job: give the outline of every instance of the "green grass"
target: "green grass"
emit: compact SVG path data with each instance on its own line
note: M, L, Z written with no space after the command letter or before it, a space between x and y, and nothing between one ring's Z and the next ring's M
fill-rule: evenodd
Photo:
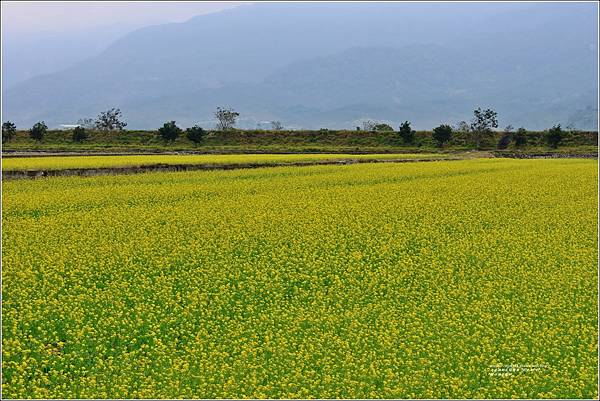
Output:
M4 145L4 150L30 150L79 151L98 152L102 151L119 152L191 151L198 152L266 152L270 153L285 152L300 152L333 153L356 152L385 153L444 152L464 151L474 148L472 140L467 133L455 133L454 138L446 147L440 148L432 141L431 132L417 131L415 144L404 144L396 132L376 132L327 130L319 131L246 131L238 130L229 132L211 132L201 145L195 145L181 135L174 143L165 144L154 131L90 132L89 139L81 143L73 143L70 131L49 131L42 142L36 142L30 139L26 131L20 131L14 139ZM580 147L595 148L597 154L597 132L578 132L566 135L561 148L575 150ZM528 145L524 149L536 148L549 149L543 142L543 132L528 132ZM496 133L495 137L483 142L483 149L494 150L501 133Z
M2 335L2 393L8 398L597 398L598 161L478 159L466 161L338 166L280 167L266 169L87 177L64 177L4 182L2 194ZM510 365L536 365L528 370L498 377L497 370Z

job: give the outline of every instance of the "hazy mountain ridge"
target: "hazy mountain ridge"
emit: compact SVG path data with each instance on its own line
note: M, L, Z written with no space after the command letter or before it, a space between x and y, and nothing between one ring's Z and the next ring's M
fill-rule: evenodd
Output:
M431 128L432 124L468 118L473 108L479 105L493 107L499 111L502 123L541 129L558 122L574 124L587 129L595 128L597 119L597 41L594 37L597 27L590 7L565 8L561 5L535 6L536 14L521 5L511 10L502 4L475 16L465 11L468 7L392 4L363 5L359 4L335 5L280 4L249 6L196 17L185 23L154 26L140 29L118 40L100 55L59 73L33 78L4 92L4 116L24 126L44 118L50 125L76 121L80 117L91 116L108 107L120 107L133 128L154 128L173 118L185 126L198 121L208 124L217 105L230 105L242 113L241 126L253 129L260 120L279 119L289 126L312 128L326 127L351 128L362 118L387 120L395 124L406 119L413 121L416 128ZM555 6L566 12L557 13Z

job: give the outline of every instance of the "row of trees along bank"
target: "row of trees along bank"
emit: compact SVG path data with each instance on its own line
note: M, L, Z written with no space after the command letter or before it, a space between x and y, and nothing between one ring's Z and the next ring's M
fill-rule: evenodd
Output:
M532 136L523 126L515 130L510 124L502 131L498 131L498 114L492 110L479 108L473 111L473 117L470 122L462 121L454 125L442 124L435 128L428 134L431 142L441 148L458 141L465 145L477 148L494 146L499 149L506 149L512 142L516 148L531 144ZM95 121L89 118L81 119L72 131L72 142L85 142L89 137L90 132L102 132L123 131L127 124L123 119L120 109L113 108L99 114ZM397 143L412 146L422 146L423 137L413 130L409 121L402 123L396 132L390 124L369 120L362 122L362 127L356 127L356 131L361 131L361 134L383 134L395 137ZM157 136L166 144L172 143L182 136L194 144L202 144L210 132L197 124L185 130L177 126L176 121L167 121L156 132ZM240 114L232 109L219 107L214 115L217 120L216 131L223 133L240 132L248 132L235 129L236 122ZM559 124L543 132L541 139L549 147L556 148L575 130L571 129L563 130ZM41 143L49 130L44 122L40 121L32 126L28 131L30 138ZM8 121L2 124L2 143L10 142L15 136L18 128L12 122ZM278 121L272 121L273 131L283 132L283 125ZM318 133L330 133L337 132L322 128Z

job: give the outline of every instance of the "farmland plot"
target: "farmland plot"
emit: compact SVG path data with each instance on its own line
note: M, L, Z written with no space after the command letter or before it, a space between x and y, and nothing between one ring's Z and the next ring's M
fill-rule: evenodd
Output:
M597 398L597 389L597 160L496 160L423 163L293 167L250 170L146 174L133 176L70 177L4 182L2 198L3 395L8 398L54 397L153 398L315 398Z

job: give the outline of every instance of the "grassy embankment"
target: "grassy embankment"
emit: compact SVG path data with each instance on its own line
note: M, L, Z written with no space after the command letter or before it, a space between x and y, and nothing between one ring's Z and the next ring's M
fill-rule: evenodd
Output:
M15 151L97 152L113 153L118 152L137 153L160 152L237 153L418 153L461 152L474 149L473 140L465 133L455 133L452 141L444 147L436 146L429 131L418 131L414 144L404 144L396 132L339 131L333 130L307 131L247 131L237 130L229 132L211 132L202 144L196 145L182 136L172 143L166 144L160 139L155 131L90 132L90 136L86 141L79 143L73 142L71 131L49 131L43 141L37 142L29 138L27 131L19 131L14 139L2 145L5 154ZM544 153L548 152L597 154L598 132L581 132L567 133L559 149L551 149L543 141L543 132L527 132L528 145L516 148L512 142L505 152L515 151L533 153ZM502 133L498 132L495 137L482 144L482 150L497 150L497 143Z

